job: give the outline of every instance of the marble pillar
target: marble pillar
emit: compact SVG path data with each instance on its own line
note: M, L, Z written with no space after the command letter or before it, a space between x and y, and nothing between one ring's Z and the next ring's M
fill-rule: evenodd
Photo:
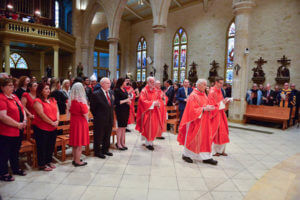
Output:
M233 121L241 122L246 109L246 98L245 100L247 89L248 84L249 62L249 53L245 52L246 48L249 48L249 24L250 12L255 4L252 0L233 0L233 10L235 17L235 27L236 33L235 37L234 58L234 66L239 65L240 69L237 75L237 70L234 70L233 83L233 94L234 102L230 106L229 118Z
M166 27L162 25L155 25L152 27L154 34L154 51L153 66L156 70L155 78L158 80L163 81L163 68L164 62L163 64L164 52L163 50L164 46L164 41L165 31ZM148 73L149 75L149 71L151 71L153 70L148 68Z
M86 45L81 45L81 62L83 66L83 73L85 76L89 76L88 70L89 68L89 49L88 47L90 46ZM77 71L77 67L76 65L76 69ZM78 77L78 74L77 75Z
M40 52L40 78L44 78L42 77L45 76L45 52Z
M55 46L53 47L54 51L54 77L59 78L59 47L57 46Z
M8 74L10 74L10 42L8 41L4 41L4 56L5 68L5 72Z
M109 78L112 80L116 78L117 76L117 71L118 53L118 43L119 39L117 38L108 38L109 46L109 68L110 74Z

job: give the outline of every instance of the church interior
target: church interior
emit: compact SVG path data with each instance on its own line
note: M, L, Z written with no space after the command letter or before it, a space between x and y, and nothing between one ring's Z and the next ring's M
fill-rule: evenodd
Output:
M63 137L56 145L53 157L57 169L51 172L39 171L35 165L36 154L34 145L20 153L20 164L27 171L27 176L15 176L15 182L0 182L0 200L34 199L123 200L131 199L144 200L243 200L293 200L300 199L300 131L299 127L300 51L300 0L295 0L0 0L0 61L1 71L15 78L23 76L34 77L39 81L46 77L74 80L78 75L99 81L103 77L107 77L113 82L122 77L126 77L140 85L144 84L150 75L163 84L167 79L180 86L187 78L193 87L198 79L206 79L209 86L213 86L215 77L224 77L223 89L232 101L226 108L230 142L226 147L227 156L217 156L218 166L205 166L202 162L186 163L181 158L183 148L177 142L177 125L163 133L165 140L154 140L155 150L151 152L145 149L142 145L140 134L135 128L135 124L127 125L130 132L126 132L126 143L129 151L119 151L112 146L113 157L101 159L92 156L93 145L84 148L83 158L88 162L88 166L75 168L71 165L72 149ZM288 94L290 98L282 105L283 100ZM61 127L64 133L68 133L68 128ZM110 138L115 144L115 135Z

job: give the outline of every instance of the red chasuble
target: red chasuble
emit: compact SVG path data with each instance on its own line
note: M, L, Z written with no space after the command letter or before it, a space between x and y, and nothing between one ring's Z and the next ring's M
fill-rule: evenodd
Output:
M154 102L154 101L158 101L162 103L161 97L159 97L156 89L154 88L151 92L148 85L141 91L138 103L138 107L136 119L136 127L135 129L141 133L148 141L153 141L155 138L160 136L163 130L163 125L162 112L164 108L163 106L157 107L156 106L151 109L150 109Z
M157 89L158 97L160 97L161 98L160 103L160 104L162 108L160 109L161 111L161 117L163 126L163 130L161 132L157 137L161 137L163 132L167 131L166 130L166 126L165 125L167 117L166 104L167 101L168 103L168 98L165 94L161 89Z
M133 97L131 101L129 115L128 124L134 124L135 122L135 109L134 104L135 106L135 100L136 96L135 92L131 86L126 86L125 88L129 95L129 91L131 95L132 93L132 97Z
M229 135L228 124L226 115L224 111L224 109L213 112L211 120L212 126L213 142L216 144L220 145L224 144L229 143ZM218 108L220 104L220 102L224 99L221 89L217 89L216 87L211 87L209 93L208 97L211 104L215 105Z
M197 154L201 152L211 152L212 140L212 134L211 129L210 118L211 112L206 111L205 112L203 108L209 104L209 100L205 93L200 92L198 89L194 89L187 100L187 102L182 118L179 128L179 133L177 139L180 145L184 145L189 150Z

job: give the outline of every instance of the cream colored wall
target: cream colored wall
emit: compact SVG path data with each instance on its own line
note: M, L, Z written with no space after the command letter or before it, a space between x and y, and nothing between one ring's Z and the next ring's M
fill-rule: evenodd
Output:
M300 1L296 0L268 0L260 1L256 1L257 6L253 8L251 15L249 36L250 46L249 62L250 62L249 76L252 76L251 70L254 65L254 60L256 60L261 56L269 62L264 66L266 77L266 83L269 82L274 85L278 65L277 60L285 54L292 62L290 69L291 75L291 82L296 83L300 88L300 60L296 58L300 58L300 30L299 15ZM164 61L169 67L169 78L171 74L172 54L172 42L174 34L179 27L183 27L186 31L188 35L188 55L187 60L189 65L194 61L199 65L197 68L199 78L207 78L210 67L209 63L214 59L220 64L220 68L218 69L219 75L224 76L224 70L225 51L226 41L226 32L229 24L234 17L232 10L232 0L215 0L209 7L207 12L204 12L201 4L186 8L175 12L169 13L164 46L165 57ZM153 42L152 19L131 25L130 58L130 71L135 71L136 63L136 45L138 40L142 35L146 38L148 45L148 56L153 57ZM151 69L151 65L148 65L148 69ZM162 70L157 73L163 73Z

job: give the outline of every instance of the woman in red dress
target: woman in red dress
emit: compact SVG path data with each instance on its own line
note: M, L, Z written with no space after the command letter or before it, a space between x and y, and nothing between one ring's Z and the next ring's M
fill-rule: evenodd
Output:
M89 144L89 135L88 118L89 108L87 104L87 102L85 90L82 84L78 82L73 85L71 90L70 97L69 105L70 119L70 136L69 145L73 146L72 152L73 154L73 161L72 163L75 167L87 165L87 162L82 162L80 159L82 151L82 146L90 145Z
M36 97L36 92L38 84L35 82L30 82L28 85L28 90L29 88L30 92L24 92L22 96L21 101L24 107L24 109L27 115L30 119L33 119L34 117L34 113L33 104L34 100Z

